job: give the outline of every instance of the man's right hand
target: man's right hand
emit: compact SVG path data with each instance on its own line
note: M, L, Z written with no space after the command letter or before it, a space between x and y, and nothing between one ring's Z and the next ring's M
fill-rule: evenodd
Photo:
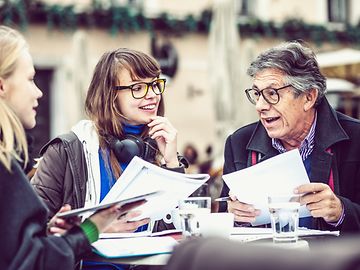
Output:
M251 205L241 202L233 195L229 195L231 199L231 200L227 201L228 207L228 212L234 214L234 220L237 222L241 222L248 223L255 222L257 216L260 215L260 210L256 209Z

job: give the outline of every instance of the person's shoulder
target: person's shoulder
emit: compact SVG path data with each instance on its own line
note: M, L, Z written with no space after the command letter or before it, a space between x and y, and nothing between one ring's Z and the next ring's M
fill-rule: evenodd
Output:
M9 178L15 178L19 176L19 174L23 174L23 170L18 162L18 161L13 158L11 161L10 166L10 170L2 163L4 162L0 162L0 173L1 179L6 179L6 181L10 181Z
M337 111L337 113L336 111L337 117L340 123L345 123L343 124L351 125L356 127L356 126L360 127L360 120L349 116Z
M360 120L358 119L356 119L346 115L339 112L336 112L337 116L337 118L341 126L345 131L348 135L355 134L360 136Z
M64 144L72 145L75 144L79 144L80 147L81 145L81 143L77 136L76 136L74 132L70 131L70 132L63 134L60 135L52 139L41 148L40 153L42 155L49 149L55 149L58 151L62 150L65 146Z

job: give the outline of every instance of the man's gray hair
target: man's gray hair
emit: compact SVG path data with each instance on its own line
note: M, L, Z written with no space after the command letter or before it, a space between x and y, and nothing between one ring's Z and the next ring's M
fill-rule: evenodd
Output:
M301 44L297 41L291 41L289 42L285 42L262 53L253 61L247 71L247 74L252 77L255 77L257 73L269 68L273 68L282 71L285 75L285 84L290 84L295 88L295 92L297 96L303 93L309 92L310 90L314 88L318 90L318 97L316 103L317 105L323 97L326 91L326 79L320 72L316 57L313 51L309 48Z

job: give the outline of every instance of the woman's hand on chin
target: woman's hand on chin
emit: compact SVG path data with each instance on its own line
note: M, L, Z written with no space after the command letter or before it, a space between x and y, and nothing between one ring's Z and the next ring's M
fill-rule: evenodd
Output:
M175 129L167 118L159 116L151 117L152 121L148 124L149 130L149 135L151 138L156 140L159 150L163 157L167 167L171 168L174 167L178 167L179 163L177 157L177 130Z

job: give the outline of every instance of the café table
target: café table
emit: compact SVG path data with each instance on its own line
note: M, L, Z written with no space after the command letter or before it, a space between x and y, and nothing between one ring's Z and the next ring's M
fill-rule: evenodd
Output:
M138 256L122 258L106 258L101 256L94 253L88 258L91 260L114 263L132 265L165 265L170 258L171 254L160 254L144 256ZM309 250L309 243L306 239L310 239L308 238L300 239L295 243L277 244L273 243L272 239L268 237L254 241L243 241L243 238L240 238L239 235L231 235L230 240L243 242L245 244L257 245L266 246L277 248L293 249L304 250ZM180 234L173 235L179 242L183 240ZM314 240L316 238L309 238Z
M110 258L112 259L102 257L98 255L94 254L88 259L94 261L109 262L117 264L136 265L166 265L166 264L169 259L171 255L172 254L160 254L145 256L140 256L125 258Z

